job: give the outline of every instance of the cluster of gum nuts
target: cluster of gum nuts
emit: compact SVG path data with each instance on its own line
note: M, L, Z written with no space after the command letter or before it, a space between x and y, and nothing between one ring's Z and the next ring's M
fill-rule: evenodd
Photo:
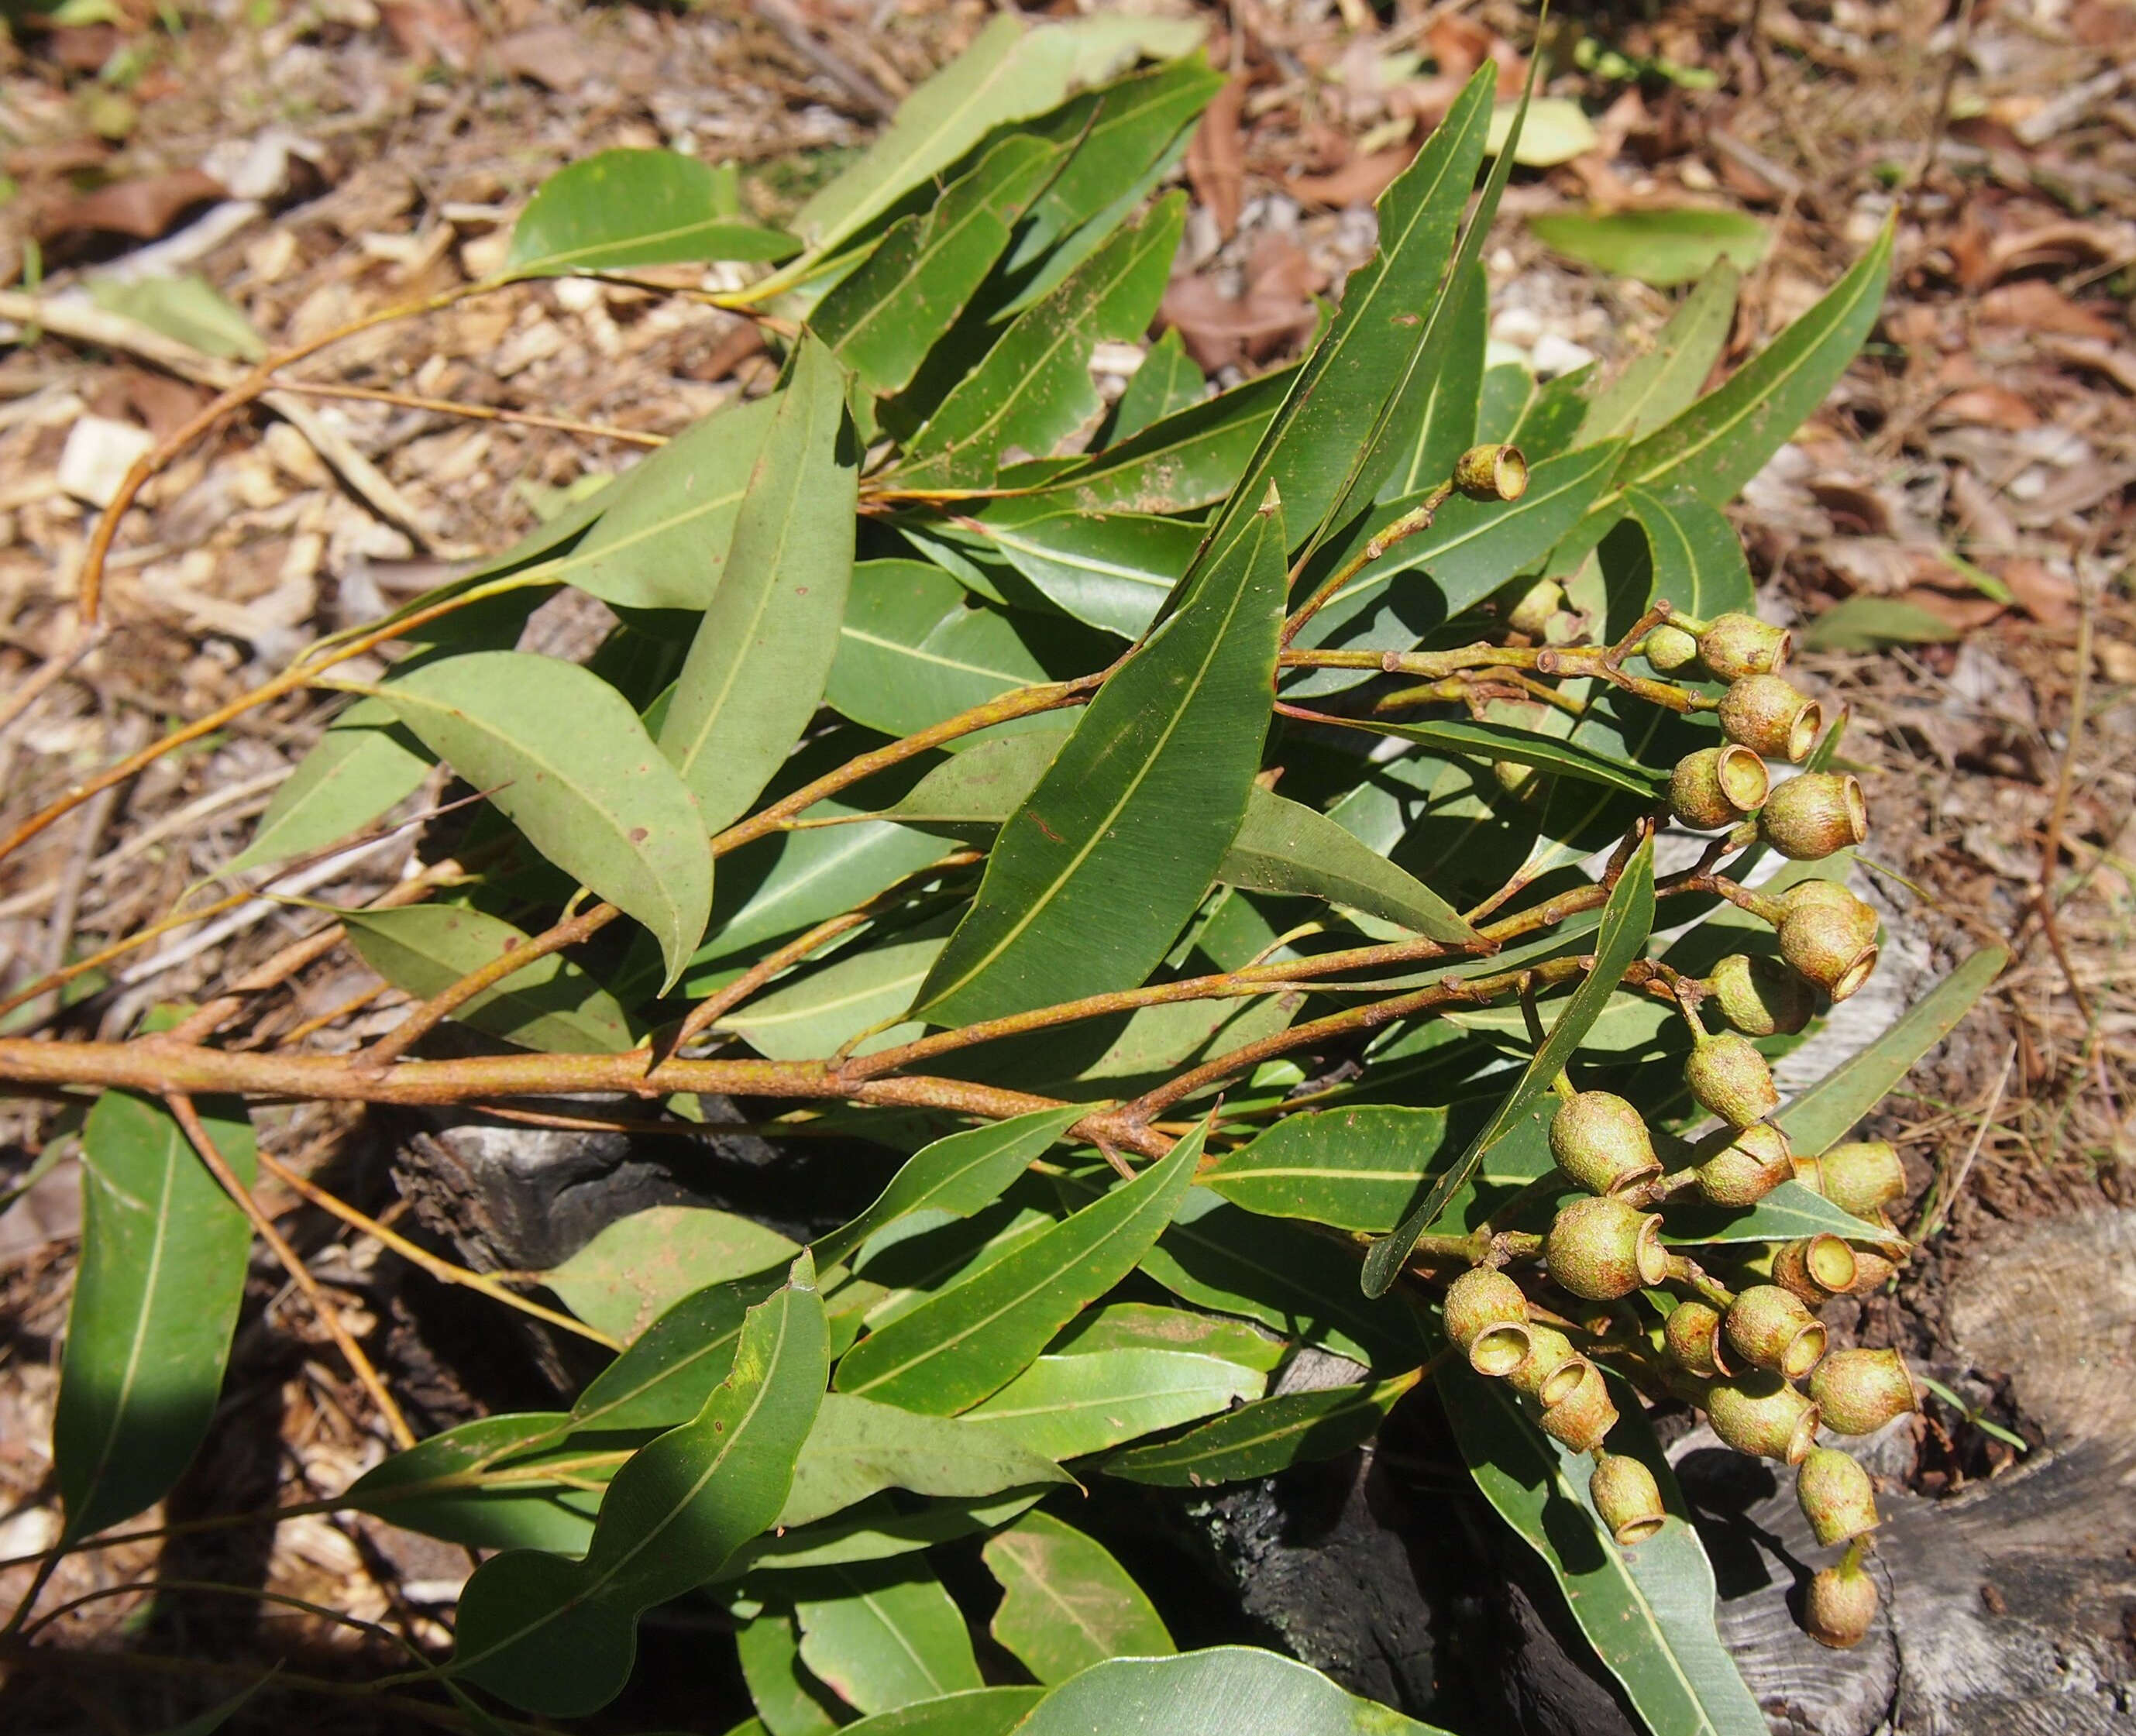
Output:
M1870 1476L1849 1453L1818 1443L1819 1433L1862 1436L1918 1408L1918 1393L1897 1350L1828 1348L1815 1309L1836 1295L1873 1290L1895 1271L1890 1259L1827 1233L1782 1245L1734 1292L1665 1247L1659 1205L1677 1196L1745 1209L1788 1180L1803 1182L1851 1214L1888 1231L1884 1210L1904 1190L1904 1171L1891 1146L1871 1141L1799 1158L1771 1117L1779 1101L1769 1067L1750 1038L1801 1030L1814 1011L1816 992L1841 1000L1866 982L1876 962L1875 911L1841 885L1810 879L1776 899L1738 892L1737 901L1775 925L1781 962L1733 954L1680 992L1696 1040L1685 1074L1692 1098L1725 1125L1692 1149L1694 1162L1665 1175L1643 1118L1627 1099L1603 1091L1571 1093L1556 1112L1548 1137L1560 1171L1585 1195L1561 1208L1540 1248L1549 1282L1582 1303L1619 1304L1639 1289L1665 1300L1664 1284L1689 1289L1638 1346L1639 1358L1673 1393L1703 1410L1715 1433L1731 1447L1795 1467L1799 1506L1820 1544L1846 1547L1842 1560L1814 1575L1803 1600L1803 1624L1814 1639L1838 1648L1858 1644L1874 1619L1878 1593L1861 1559L1878 1520ZM1690 754L1675 769L1670 805L1677 821L1695 829L1738 828L1793 859L1818 859L1862 841L1867 832L1862 790L1853 778L1804 773L1771 789L1764 759L1802 760L1820 733L1821 708L1776 673L1789 647L1785 632L1745 615L1722 615L1696 636L1673 624L1651 634L1641 649L1656 667L1673 670L1696 660L1730 684L1718 706L1726 744ZM1483 1263L1455 1280L1444 1302L1447 1333L1480 1374L1505 1379L1538 1407L1541 1427L1570 1449L1594 1456L1590 1498L1619 1544L1634 1545L1659 1531L1666 1518L1656 1477L1642 1460L1605 1450L1617 1414L1605 1379L1565 1333L1538 1319L1522 1287L1503 1268ZM1624 1316L1605 1314L1586 1323L1599 1336L1621 1336ZM1695 1009L1710 1002L1731 1029L1708 1034Z

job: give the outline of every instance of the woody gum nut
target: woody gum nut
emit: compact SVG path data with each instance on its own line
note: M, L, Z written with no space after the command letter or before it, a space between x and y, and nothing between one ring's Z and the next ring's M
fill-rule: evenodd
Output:
M1919 1402L1910 1375L1897 1350L1857 1349L1836 1351L1815 1370L1809 1379L1810 1391L1825 1422L1837 1433L1847 1435L1869 1435L1896 1417L1918 1410Z
M1630 1547L1651 1537L1662 1529L1667 1517L1656 1479L1644 1462L1624 1455L1605 1453L1597 1458L1590 1477L1590 1495L1597 1512L1619 1545Z
M1698 1192L1708 1202L1724 1206L1740 1207L1755 1204L1792 1176L1792 1163L1787 1136L1774 1124L1760 1122L1742 1130L1731 1144L1699 1166L1697 1174Z
M1823 1355L1827 1336L1825 1328L1813 1317L1799 1297L1777 1285L1754 1285L1740 1292L1724 1317L1727 1346L1750 1365L1798 1379L1808 1373Z
M1666 623L1650 631L1642 646L1643 655L1653 667L1667 674L1690 664L1698 655L1698 642L1682 628Z
M1449 1288L1443 1307L1447 1336L1465 1353L1478 1372L1494 1378L1511 1374L1527 1357L1529 1352L1528 1303L1519 1286L1502 1272L1478 1267L1462 1274Z
M1813 1308L1853 1287L1859 1275L1859 1255L1842 1238L1823 1231L1784 1245L1775 1252L1773 1265L1774 1282Z
M1575 1295L1590 1301L1613 1301L1660 1282L1668 1271L1668 1257L1658 1239L1662 1221L1659 1215L1642 1212L1618 1199L1604 1196L1575 1200L1560 1211L1546 1239L1545 1256L1551 1279Z
M1456 462L1452 479L1457 490L1472 498L1489 501L1512 502L1519 499L1527 488L1528 465L1517 449L1509 444L1486 444L1468 449Z
M1709 997L1731 1028L1752 1037L1795 1034L1804 1028L1815 1011L1814 993L1802 978L1771 958L1738 953L1726 956L1716 963L1707 981Z
M1828 1547L1848 1542L1874 1530L1879 1523L1873 1485L1867 1471L1848 1454L1838 1449L1822 1447L1811 1450L1798 1469L1796 1488L1799 1503L1819 1544Z
M1857 1565L1851 1563L1819 1571L1813 1578L1804 1595L1803 1629L1814 1640L1833 1649L1848 1649L1860 1643L1873 1623L1879 1600L1874 1581Z
M1766 800L1769 778L1762 760L1748 748L1731 744L1694 751L1680 760L1672 772L1669 798L1672 814L1687 828L1711 830L1733 825Z
M1835 1001L1846 999L1866 983L1873 972L1878 957L1875 912L1849 893L1853 909L1828 901L1789 903L1776 930L1782 956L1789 965Z
M1858 1216L1867 1216L1901 1198L1906 1188L1905 1170L1895 1147L1886 1141L1850 1142L1832 1147L1822 1155L1822 1192L1842 1210Z
M1723 1376L1736 1372L1725 1353L1721 1316L1717 1310L1702 1301L1689 1300L1677 1303L1664 1321L1664 1343L1671 1360L1689 1373L1705 1377Z
M1538 788L1541 773L1536 767L1506 760L1498 760L1493 763L1492 770L1495 781L1507 795L1517 799L1525 799Z
M1780 1102L1768 1064L1747 1038L1733 1032L1706 1036L1696 1041L1686 1064L1686 1079L1692 1095L1701 1106L1739 1128L1745 1128L1770 1115Z
M1706 1394L1707 1417L1715 1432L1725 1443L1741 1452L1799 1464L1813 1447L1820 1418L1818 1406L1777 1374L1755 1372L1713 1383Z
M1721 697L1719 719L1726 738L1766 758L1798 763L1807 756L1823 725L1822 707L1784 679L1775 675L1751 673L1733 681Z
M1529 1323L1529 1349L1525 1360L1509 1375L1509 1384L1546 1409L1566 1396L1578 1384L1585 1362L1565 1334L1541 1323Z
M1580 1360L1578 1379L1556 1402L1543 1409L1539 1423L1545 1432L1574 1452L1590 1452L1600 1447L1619 1418L1600 1370L1585 1358Z
M1542 579L1526 591L1507 618L1509 628L1532 638L1542 636L1551 619L1566 606L1566 594L1561 586L1555 580Z
M1655 1177L1661 1171L1646 1124L1633 1105L1622 1097L1605 1092L1587 1090L1565 1100L1553 1115L1547 1136L1558 1167L1578 1186L1597 1195L1619 1195Z
M1869 1294L1880 1288L1897 1273L1899 1263L1874 1251L1852 1249L1856 1263L1856 1275L1853 1282L1847 1287L1847 1293L1858 1296Z
M1789 632L1745 613L1731 612L1717 616L1696 642L1698 655L1717 678L1731 681L1752 675L1773 673L1784 666L1793 647Z
M1866 803L1859 782L1851 775L1807 773L1785 782L1772 791L1759 818L1764 840L1784 856L1799 860L1818 860L1863 841L1868 832Z

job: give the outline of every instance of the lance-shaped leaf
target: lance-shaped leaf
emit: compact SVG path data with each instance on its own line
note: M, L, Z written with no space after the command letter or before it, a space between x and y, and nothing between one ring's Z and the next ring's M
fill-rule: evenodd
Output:
M60 1540L66 1544L138 1514L163 1497L190 1462L214 1414L245 1277L251 1225L197 1157L175 1118L160 1103L115 1089L102 1093L82 1127L82 1238L53 1423L52 1454L66 1518ZM202 1097L196 1104L207 1132L238 1177L249 1186L255 1172L254 1132L240 1103Z
M402 801L419 787L434 764L383 701L365 696L334 719L290 775L278 787L247 847L220 871L231 875L331 845L358 832Z
M993 502L969 522L969 534L978 538L1066 613L1086 624L1130 638L1147 629L1171 589L1192 560L1202 537L1201 526L1184 520L1110 511L1094 513L1061 505L1058 492Z
M1227 884L1259 891L1312 895L1363 911L1427 937L1458 945L1475 941L1474 932L1452 907L1412 875L1376 852L1323 813L1255 786L1242 823L1219 869L1218 878Z
M1400 1220L1445 1139L1446 1114L1441 1108L1371 1105L1292 1115L1242 1147L1220 1156L1201 1178L1202 1185L1247 1210L1265 1215L1299 1218L1349 1229L1383 1233Z
M946 917L847 954L755 1000L716 1023L714 1029L740 1033L761 1055L781 1061L828 1057L849 1041L871 1032L854 1051L863 1055L920 1035L918 1021L899 1021L946 945Z
M998 143L973 169L951 184L928 211L901 218L857 268L840 280L817 306L809 325L868 391L883 396L908 386L934 342L951 327L1007 245L1013 225L1057 166L1061 148L1028 134L1013 134Z
M1087 1667L1114 1657L1170 1656L1176 1651L1169 1634L1146 1595L1108 1550L1086 1535L1046 1514L1033 1511L988 1540L982 1554L1004 1593L989 1626L993 1636L1044 1684L1063 1682Z
M1632 361L1618 377L1590 400L1578 437L1582 445L1624 434L1638 439L1664 424L1689 406L1721 357L1733 319L1741 273L1725 257L1713 263L1658 333L1652 347Z
M1294 1465L1324 1460L1349 1450L1375 1433L1396 1402L1416 1384L1421 1372L1414 1371L1387 1380L1284 1394L1250 1404L1166 1443L1135 1448L1115 1457L1104 1467L1108 1475L1148 1484L1200 1487L1273 1475Z
M456 1021L533 1049L560 1053L624 1051L634 1040L621 1006L580 967L558 953L539 958L459 1006L450 1016ZM341 919L354 950L387 982L419 1001L436 994L466 975L527 942L529 936L509 923L467 907L424 904L393 909L346 911Z
M1973 954L1915 1005L1881 1036L1791 1102L1776 1118L1799 1153L1816 1156L1840 1141L1856 1123L1902 1081L1916 1061L1953 1030L2010 961L2008 948L1993 945Z
M1223 1409L1235 1401L1258 1398L1265 1384L1262 1377L1237 1365L1206 1355L1141 1348L1085 1355L1041 1356L1013 1381L961 1419L964 1426L1015 1441L1053 1461L1075 1458Z
M1242 1736L1242 1733L1282 1733L1282 1736L1446 1736L1440 1729L1409 1719L1382 1704L1350 1695L1306 1665L1260 1648L1226 1646L1169 1657L1114 1659L1090 1667L1056 1688L1017 1728L1017 1736L1089 1736L1094 1732L1163 1733L1163 1736Z
M1467 756L1493 764L1500 761L1533 767L1551 774L1622 791L1651 800L1661 793L1668 775L1577 744L1503 724L1445 720L1410 725L1393 724L1375 720L1369 726L1373 731L1415 742L1444 756Z
M545 181L514 225L504 274L525 278L681 263L776 260L794 255L801 245L794 236L748 222L735 215L732 177L680 153L658 149L611 149L570 164Z
M627 1455L614 1446L619 1436L594 1447L566 1442L572 1419L562 1413L529 1413L483 1417L433 1437L386 1459L351 1485L342 1499L347 1506L409 1529L476 1549L537 1549L559 1554L581 1555L589 1545L606 1484Z
M1207 395L1207 380L1187 353L1177 327L1169 327L1148 352L1114 406L1109 445L1122 442L1166 417L1202 403Z
M841 1727L857 1736L1012 1736L1027 1714L1045 1697L1045 1689L1032 1685L1014 1685L967 1690L869 1717Z
M453 1671L523 1709L556 1716L585 1715L606 1704L626 1684L634 1657L637 1617L643 1610L705 1583L744 1544L774 1523L787 1496L794 1464L821 1403L828 1359L823 1308L804 1254L792 1281L750 1313L730 1375L693 1418L641 1450L613 1479L586 1557L577 1561L532 1550L512 1550L486 1561L467 1585L460 1603Z
M1068 434L1096 415L1102 407L1089 371L1090 356L1100 342L1135 338L1145 328L1161 297L1184 220L1184 196L1174 194L1160 201L1134 226L1122 230L1044 298L1017 317L974 369L956 385L910 442L894 480L900 489L922 491L985 488L993 482L1008 448L1044 458Z
M644 1209L608 1224L570 1258L543 1274L543 1281L577 1317L625 1340L634 1339L683 1299L709 1287L786 1264L799 1250L791 1239L745 1216L701 1207L664 1205Z
M1726 210L1682 207L1612 211L1557 211L1532 216L1528 225L1537 239L1556 251L1604 270L1663 288L1694 280L1723 260L1748 269L1762 260L1771 240L1766 225L1746 214Z
M1172 1152L1125 1183L952 1288L946 1290L863 1339L838 1363L838 1389L937 1415L967 1409L1002 1387L1035 1360L1061 1326L1131 1271L1168 1222L1189 1186L1206 1131L1206 1123L1177 1142Z
M1043 1486L976 1501L934 1500L915 1510L894 1506L887 1495L875 1497L853 1509L814 1525L758 1538L739 1552L717 1577L721 1583L760 1579L769 1572L799 1574L818 1569L885 1561L922 1552L942 1543L993 1530L1032 1506L1048 1491Z
M929 1145L910 1158L873 1202L851 1222L815 1240L810 1251L824 1268L846 1261L875 1233L916 1212L929 1211L963 1218L997 1199L1003 1189L1090 1110L1086 1104L1043 1109L953 1134Z
M800 1656L809 1671L860 1711L874 1714L983 1685L968 1633L957 1606L924 1561L916 1557L875 1566L831 1568L811 1582L809 1593L795 1600Z
M1386 502L1430 490L1450 478L1455 460L1475 442L1487 347L1488 282L1479 259L1450 277L1445 341L1435 354L1435 366L1419 366L1404 386L1404 401L1394 408L1390 441L1398 457L1378 489L1378 498Z
M559 659L512 652L487 652L443 659L377 691L415 734L490 800L549 861L648 927L661 945L671 986L702 933L711 904L712 858L698 808L622 697L589 672Z
M1285 1344L1241 1321L1148 1303L1114 1303L1076 1319L1049 1348L1049 1355L1100 1355L1117 1350L1158 1349L1213 1357L1266 1375L1274 1370L1287 1352Z
M1653 924L1654 898L1652 838L1648 837L1633 852L1609 897L1595 948L1595 963L1503 1103L1465 1154L1442 1175L1425 1199L1391 1234L1374 1242L1366 1258L1362 1277L1366 1294L1382 1297L1392 1286L1419 1235L1436 1220L1456 1190L1467 1182L1489 1147L1521 1118L1566 1066L1631 963L1642 954Z
M1542 1559L1564 1593L1570 1612L1648 1729L1692 1736L1765 1736L1769 1724L1716 1632L1714 1574L1666 1462L1644 1424L1637 1399L1619 1389L1622 1419L1612 1433L1611 1449L1638 1457L1654 1472L1670 1516L1658 1534L1629 1549L1617 1544L1594 1511L1586 1487L1593 1462L1553 1443L1523 1413L1515 1395L1454 1360L1439 1372L1457 1440L1479 1491Z
M1038 496L1085 513L1114 511L1156 515L1189 512L1221 499L1232 491L1296 377L1295 367L1255 377L1216 397L1180 410L1056 473Z
M1822 1233L1886 1245L1905 1245L1883 1225L1857 1219L1803 1184L1789 1180L1750 1207L1733 1210L1691 1201L1681 1208L1672 1207L1664 1227L1663 1239L1675 1244L1786 1242Z
M749 1278L708 1285L671 1306L585 1388L574 1405L570 1427L583 1432L671 1428L695 1416L733 1366L735 1349L747 1312L778 1288L775 1275L755 1274Z
M658 744L695 795L707 828L716 832L745 811L791 749L820 701L837 648L837 626L844 611L854 549L857 468L843 438L844 388L837 364L821 344L804 337L735 519L727 568L696 633L660 730Z
M737 1631L735 1641L745 1682L759 1715L755 1731L745 1726L728 1736L755 1736L758 1729L770 1736L825 1736L841 1727L837 1714L842 1709L833 1694L808 1672L799 1659L798 1630L790 1610L767 1608Z
M1682 490L1665 500L1643 487L1624 490L1625 507L1645 533L1653 568L1650 598L1666 600L1702 619L1721 612L1717 604L1747 610L1755 607L1753 584L1739 536L1720 508Z
M1046 1455L998 1428L982 1428L973 1421L931 1416L837 1393L828 1394L795 1468L794 1483L778 1522L783 1529L811 1524L891 1487L930 1496L974 1497L1073 1480Z
M1271 503L1197 595L1108 679L1044 775L1002 827L974 902L922 987L917 1009L937 1024L968 1023L1140 983L1163 958L1214 876L1244 815L1265 733L1285 580L1281 514Z

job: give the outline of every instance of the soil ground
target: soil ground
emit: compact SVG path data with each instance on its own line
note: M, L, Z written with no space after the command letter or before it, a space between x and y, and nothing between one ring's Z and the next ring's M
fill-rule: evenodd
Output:
M2017 1452L1966 1412L2024 1433L1995 1372L1944 1363L1939 1300L1954 1264L2001 1225L2130 1201L2136 1152L2136 987L2129 971L2136 774L2136 7L2111 0L1662 1L1634 22L1579 6L1551 29L1545 94L1577 103L1593 124L1558 162L1519 172L1490 255L1493 338L1548 374L1635 355L1668 313L1672 295L1551 254L1527 227L1545 212L1689 205L1756 216L1771 244L1747 275L1731 362L1798 314L1897 211L1895 288L1874 341L1820 413L1735 509L1770 615L1803 626L1807 680L1848 709L1846 753L1868 783L1877 827L1867 860L1917 964L1937 971L1985 940L2017 952L1990 1000L1882 1113L1918 1174L1907 1218L1926 1255L1857 1329L1920 1355L1964 1403L1931 1408L1922 1486L1936 1493L2001 1469ZM774 219L867 140L893 104L984 22L978 1L769 0L680 11L503 0L223 0L197 10L123 1L16 21L0 54L0 279L68 295L69 322L12 327L0 357L0 699L73 643L75 579L100 500L134 454L206 403L212 376L172 369L79 289L114 272L197 272L276 347L479 275L496 264L514 211L551 169L605 146L663 144L740 166L746 205ZM225 424L157 478L120 527L106 603L113 634L0 734L0 824L18 822L73 779L274 672L311 636L364 620L516 535L562 491L769 381L772 366L746 323L697 301L619 285L526 287L348 340L294 374L378 396L315 395ZM1516 88L1536 32L1516 4L1236 3L1207 12L1213 56L1238 75L1186 164L1195 207L1167 313L1212 370L1276 366L1312 328L1311 299L1371 250L1371 203L1473 66L1495 54ZM0 862L0 992L140 930L227 861L320 724L317 702L299 697L244 717ZM398 1658L375 1638L304 1616L173 1594L109 1596L62 1619L46 1665L0 1689L11 1729L148 1729L200 1708L203 1680L286 1653L314 1674L352 1680ZM373 1419L300 1301L260 1267L216 1443L167 1507L167 1520L306 1500L341 1488L381 1451ZM322 1515L73 1559L51 1600L164 1578L250 1582L430 1639L467 1560L397 1532ZM0 1559L41 1548L57 1525L45 1452L76 1222L64 1164L0 1217ZM124 953L78 1004L31 1003L8 1023L113 1035L257 962L307 924L302 909L260 903ZM473 1403L376 1246L269 1194L332 1295L418 1406L448 1420ZM315 967L254 1025L262 1041L308 1025L349 1045L396 1015L344 958ZM22 1179L61 1129L38 1103L0 1104L0 1188ZM415 844L406 834L294 890L338 902L390 885ZM301 1167L333 1159L352 1118L293 1112L270 1136ZM410 1714L317 1701L319 1729L391 1729ZM411 399L507 412L471 420Z

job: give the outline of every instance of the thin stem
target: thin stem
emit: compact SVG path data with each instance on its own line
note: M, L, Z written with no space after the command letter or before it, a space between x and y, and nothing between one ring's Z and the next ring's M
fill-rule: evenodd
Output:
M544 414L434 398L394 390L323 382L279 379L273 383L274 391L291 391L316 396L379 403L470 419L523 425L593 439L607 439L648 448L658 448L668 443L669 436Z
M1279 636L1279 647L1287 649L1306 624L1339 594L1346 584L1401 541L1430 527L1436 510L1453 492L1451 482L1440 484L1420 505L1396 519L1367 542L1364 550L1325 580L1285 622Z

